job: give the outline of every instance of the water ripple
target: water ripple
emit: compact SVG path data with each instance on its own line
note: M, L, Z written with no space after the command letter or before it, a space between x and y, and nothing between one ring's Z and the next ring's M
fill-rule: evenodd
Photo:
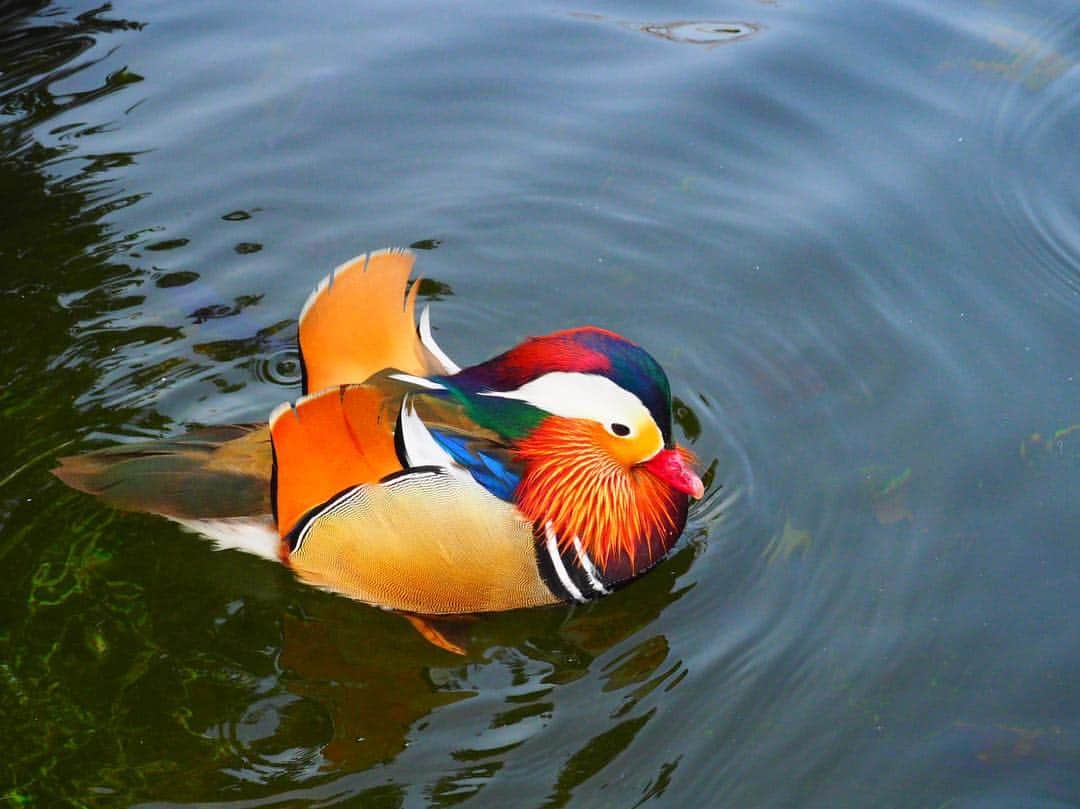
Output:
M982 106L999 172L988 186L988 215L1005 221L1011 238L1031 262L1027 269L1032 283L1073 306L1080 306L1080 190L1075 181L1080 172L1080 151L1062 146L1080 130L1080 75L1074 45L1080 32L1080 15L1073 11L1068 18L1044 21L1035 31L1029 32L998 26L988 36L997 54L992 58L970 61L970 68L1001 79L990 84Z
M760 24L737 21L682 21L648 23L626 23L627 27L671 42L712 47L729 43L752 36L762 28Z
M253 374L259 382L268 383L280 386L287 387L298 385L301 379L301 366L299 352L296 348L282 348L265 357L261 357L253 365Z
M740 21L702 20L681 20L650 22L638 22L622 20L612 20L604 15L577 12L570 15L575 18L595 22L613 22L626 29L645 34L674 43L701 46L710 48L748 38L759 32L764 26L759 23Z

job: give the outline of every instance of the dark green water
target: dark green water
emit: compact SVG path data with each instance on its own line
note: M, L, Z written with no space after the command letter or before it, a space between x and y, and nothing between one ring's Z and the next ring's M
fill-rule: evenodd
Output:
M0 426L0 740L0 793L14 806L166 807L487 806L1063 807L1080 805L1080 20L1075 2L613 4L252 3L79 3L0 6ZM386 245L417 244L439 342L459 361L476 362L528 335L588 322L617 330L648 347L667 369L678 400L678 430L708 467L710 487L673 556L638 583L594 605L487 616L464 627L465 659L429 646L398 617L302 586L275 565L210 546L159 519L114 513L50 477L52 458L118 440L169 435L192 425L258 420L298 391L294 320L312 284L346 257Z

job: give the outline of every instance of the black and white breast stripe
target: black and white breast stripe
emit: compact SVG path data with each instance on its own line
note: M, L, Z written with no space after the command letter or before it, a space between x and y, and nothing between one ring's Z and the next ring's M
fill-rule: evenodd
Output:
M345 489L324 502L310 509L302 515L284 539L290 553L297 553L313 528L324 518L342 514L346 519L352 514L366 514L370 508L370 494L368 485L362 484ZM381 479L380 484L392 489L397 486L413 486L426 484L438 486L438 481L445 478L446 472L442 468L431 466L419 466L393 473Z
M550 521L542 526L538 525L534 528L538 568L545 584L553 593L563 599L582 603L610 593L613 589L605 580L583 547L579 537L573 537L572 546L561 552L559 546L559 540Z
M347 512L359 506L366 498L361 486L355 486L344 490L320 505L313 507L303 514L285 537L284 541L289 549L290 553L298 553L312 528L317 524L320 518L339 512Z

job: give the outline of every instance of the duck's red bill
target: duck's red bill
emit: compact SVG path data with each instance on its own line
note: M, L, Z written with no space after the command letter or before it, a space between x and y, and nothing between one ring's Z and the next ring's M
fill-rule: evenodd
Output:
M704 493L704 484L677 449L663 449L642 466L647 470L677 490L685 493L696 499L700 499Z

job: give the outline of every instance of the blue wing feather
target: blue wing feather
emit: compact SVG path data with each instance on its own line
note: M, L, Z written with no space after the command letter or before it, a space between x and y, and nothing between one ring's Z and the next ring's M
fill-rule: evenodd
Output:
M512 502L514 493L520 480L520 475L506 462L495 455L475 448L475 442L467 437L431 429L431 434L443 449L459 464L470 472L474 480L495 496L505 501Z
M470 468L481 463L480 459L477 454L470 450L468 445L469 439L463 436L450 434L436 430L431 430L431 434L447 453L463 466Z

